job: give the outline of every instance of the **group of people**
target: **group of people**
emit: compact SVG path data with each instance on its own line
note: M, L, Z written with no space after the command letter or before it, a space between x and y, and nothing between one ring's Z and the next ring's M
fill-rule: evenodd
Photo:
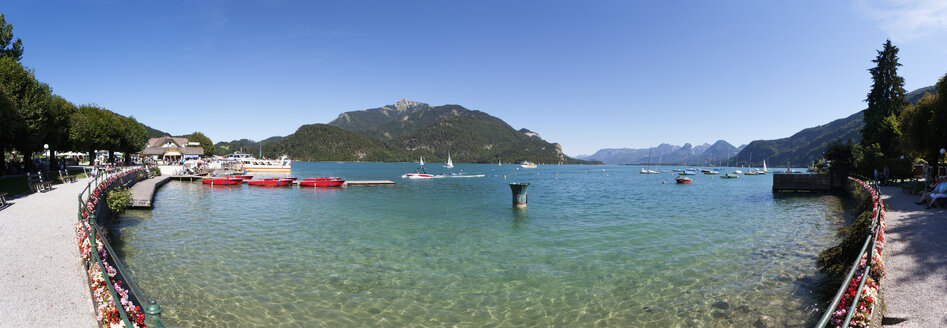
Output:
M927 204L927 208L932 208L935 204L936 200L942 198L947 198L947 177L943 176L939 176L936 180L932 180L921 194L921 198L916 204L920 205Z
M882 185L887 185L890 177L890 171L887 165L883 168L882 172L877 169L874 170L874 177L875 183Z

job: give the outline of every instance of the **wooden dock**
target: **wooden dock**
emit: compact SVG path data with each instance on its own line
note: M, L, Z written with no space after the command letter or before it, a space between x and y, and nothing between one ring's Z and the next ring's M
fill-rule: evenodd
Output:
M151 208L153 204L155 191L158 187L171 180L172 176L159 176L138 182L129 189L132 196L130 207L135 208Z
M829 174L773 174L773 191L817 191L821 192L831 190L831 179Z

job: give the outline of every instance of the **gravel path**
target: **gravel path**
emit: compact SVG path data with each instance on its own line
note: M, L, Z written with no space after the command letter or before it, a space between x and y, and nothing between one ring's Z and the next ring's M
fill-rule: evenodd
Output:
M10 206L0 210L0 253L4 255L0 265L0 327L97 327L86 274L82 268L73 225L77 220L78 195L90 180L83 179L76 183L54 185L54 190L43 193L36 193L10 200Z
M905 194L897 187L883 187L884 200L888 207L887 217L886 244L887 259L885 263L887 272L883 284L886 308L883 324L898 327L947 327L947 209L925 209L923 205L913 204L918 200L918 196Z

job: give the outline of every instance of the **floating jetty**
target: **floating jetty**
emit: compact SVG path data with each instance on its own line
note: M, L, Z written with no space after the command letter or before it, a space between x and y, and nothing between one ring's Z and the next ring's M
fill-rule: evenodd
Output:
M822 192L831 190L832 186L831 179L829 174L773 174L773 191L815 191Z
M141 181L132 186L129 191L132 196L130 207L135 208L151 208L154 200L154 194L157 188L173 178L171 176L160 176Z
M368 186L391 185L395 185L395 182L388 180L363 180L359 181L355 180L346 180L344 186ZM168 178L180 181L200 181L206 176L196 175L175 175ZM297 180L292 182L294 185L298 185L300 181ZM244 180L243 183L246 184L249 180Z

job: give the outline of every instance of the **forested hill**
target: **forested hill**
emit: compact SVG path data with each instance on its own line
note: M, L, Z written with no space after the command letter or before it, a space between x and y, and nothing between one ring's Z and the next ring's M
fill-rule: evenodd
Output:
M285 154L297 160L314 161L417 161L421 155L429 162L445 162L449 153L455 163L493 163L497 162L514 163L525 161L541 163L595 163L571 158L563 154L560 145L543 140L538 134L527 129L516 130L500 119L480 111L470 110L459 105L432 106L422 103L403 99L395 104L366 110L345 112L328 124L314 124L301 126L295 133L263 144L263 154L269 158ZM254 154L259 143L244 139L215 144L222 153L232 152L243 148Z
M799 167L807 165L814 160L820 157L828 143L835 140L859 142L861 137L860 131L864 125L862 120L864 114L862 110L847 117L833 121L827 124L802 130L786 138L771 140L759 140L751 142L738 154L730 161L738 165L761 166L762 161L766 159L768 166L784 166L788 162L793 166ZM926 92L935 93L932 86L917 89L906 94L906 99L914 105Z
M836 140L860 142L860 131L863 125L863 110L847 117L833 121L827 124L802 130L786 138L771 140L757 140L750 143L736 156L730 160L732 165L761 166L763 159L767 161L768 166L784 166L787 162L796 167L804 167L820 156L829 142Z

